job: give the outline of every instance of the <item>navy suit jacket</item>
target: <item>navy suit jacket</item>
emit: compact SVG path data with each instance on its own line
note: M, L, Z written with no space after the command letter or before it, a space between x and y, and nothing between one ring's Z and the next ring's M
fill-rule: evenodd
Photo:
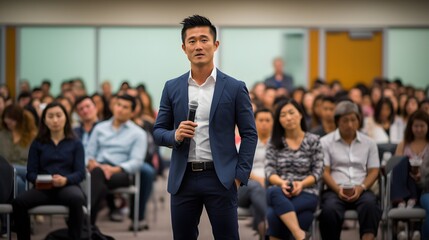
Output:
M252 167L254 154L257 142L257 135L252 108L248 92L244 82L235 79L217 70L217 77L211 107L209 121L209 132L211 151L216 173L223 186L227 189L233 186L235 178L239 179L243 184L247 184L250 173ZM187 120L187 115L189 107L188 86L189 71L183 75L177 78L167 81L164 87L157 119L154 128L154 138L156 143L161 146L168 146L173 148L171 159L168 183L168 190L171 194L175 194L179 190L187 165L190 144L188 140L181 143L175 142L175 132L181 122ZM238 152L235 143L235 127L238 127L241 139L241 144Z

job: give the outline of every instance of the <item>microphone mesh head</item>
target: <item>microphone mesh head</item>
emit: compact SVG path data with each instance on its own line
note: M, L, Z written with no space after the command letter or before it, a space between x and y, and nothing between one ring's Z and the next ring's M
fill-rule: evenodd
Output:
M198 102L194 100L192 100L189 104L189 109L191 109L196 110L198 107Z

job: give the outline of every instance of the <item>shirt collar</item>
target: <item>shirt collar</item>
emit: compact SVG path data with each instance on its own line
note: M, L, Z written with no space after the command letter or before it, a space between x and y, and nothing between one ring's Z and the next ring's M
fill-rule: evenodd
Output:
M206 81L203 85L209 80L212 79L214 83L215 82L216 82L217 73L217 69L218 68L214 67L210 75L206 80ZM194 79L193 81L192 75L192 71L189 71L188 84L192 84L196 85L196 83Z
M339 141L342 140L338 127L335 131L334 135L334 139L335 141ZM361 142L361 134L358 130L356 133L356 137L355 140L359 142Z
M132 124L133 122L130 120L126 121L125 123L121 124L120 128L118 129L125 128L129 128ZM112 117L108 120L106 121L109 121L112 128L113 128L113 123L114 117Z

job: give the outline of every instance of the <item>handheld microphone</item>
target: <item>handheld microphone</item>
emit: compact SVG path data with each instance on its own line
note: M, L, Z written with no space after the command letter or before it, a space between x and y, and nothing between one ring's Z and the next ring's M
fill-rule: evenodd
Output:
M194 100L192 100L189 104L189 108L187 120L191 121L195 121L196 111L198 107L198 102Z

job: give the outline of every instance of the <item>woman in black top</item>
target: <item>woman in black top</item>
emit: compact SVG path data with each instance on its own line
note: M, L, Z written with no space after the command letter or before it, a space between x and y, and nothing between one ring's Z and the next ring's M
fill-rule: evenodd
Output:
M16 226L18 239L30 239L30 220L28 214L28 210L36 206L54 204L63 205L69 207L69 236L73 239L80 239L83 222L83 211L82 207L85 203L85 198L79 184L85 178L84 151L82 143L74 137L69 118L64 107L60 103L54 102L47 105L42 114L38 134L30 147L27 166L27 180L36 186L35 187L17 197L13 202L14 217ZM39 189L37 182L37 176L41 174L47 174L52 176L52 183L49 189Z

